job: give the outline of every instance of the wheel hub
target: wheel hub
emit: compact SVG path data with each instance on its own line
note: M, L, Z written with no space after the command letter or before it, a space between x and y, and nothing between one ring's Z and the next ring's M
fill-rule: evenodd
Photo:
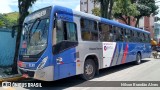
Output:
M93 73L93 66L89 64L86 65L86 70L85 71L87 75L89 75Z

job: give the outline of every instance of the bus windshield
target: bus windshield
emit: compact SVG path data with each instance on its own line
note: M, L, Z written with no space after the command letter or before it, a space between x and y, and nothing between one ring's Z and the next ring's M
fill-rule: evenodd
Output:
M21 52L22 55L36 55L43 51L46 48L47 44L47 40L49 25L49 19L47 18L43 19L37 19L34 23L26 24L23 26L22 41L21 49L23 50L23 53Z

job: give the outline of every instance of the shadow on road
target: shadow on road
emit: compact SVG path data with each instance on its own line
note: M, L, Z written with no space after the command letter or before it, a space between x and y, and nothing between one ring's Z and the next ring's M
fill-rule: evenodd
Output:
M43 89L51 90L55 89L53 90L59 90L64 89L70 87L76 87L82 85L80 84L85 84L86 82L86 81L82 79L78 76L75 76L71 77L55 81L48 82L35 80L31 81L20 81L24 83L26 82L29 83L40 83L42 84L42 88L27 88L25 89L34 90L45 90ZM97 76L95 78L111 74L116 72L119 71L129 68L134 67L132 66L136 66L135 64L131 63L127 63L127 64L115 66L108 68L100 70L100 74ZM143 64L151 60L142 60L142 63L140 64Z

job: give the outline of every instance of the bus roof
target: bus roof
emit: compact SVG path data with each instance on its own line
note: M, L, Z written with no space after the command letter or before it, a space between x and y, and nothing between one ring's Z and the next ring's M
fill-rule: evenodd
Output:
M119 27L130 29L142 32L149 33L151 33L147 31L142 29L136 28L132 26L127 25L122 23L116 22L118 21L111 20L104 18L96 16L95 15L82 12L78 11L72 10L74 14L75 15L83 17L92 19L97 20L101 22L102 22L112 25ZM57 5L52 7L57 8L61 8L61 10L67 11L72 9L70 9L65 7L59 6L58 7Z
M132 26L131 26L121 23L118 22L113 20L109 20L109 19L96 16L95 15L82 12L73 10L69 8L63 7L64 6L53 5L52 8L55 8L53 9L57 12L62 12L68 14L77 15L75 16L83 17L95 20L100 22L107 23L107 24L116 26L121 28L125 28L138 31L146 33L150 34L148 33L151 33L147 31L142 29L136 28Z

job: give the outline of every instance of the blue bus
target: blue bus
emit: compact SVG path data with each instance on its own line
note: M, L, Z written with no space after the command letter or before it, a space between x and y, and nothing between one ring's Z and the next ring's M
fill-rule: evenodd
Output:
M130 62L134 62L137 64L141 64L141 59L150 57L151 52L150 37L150 32L137 28L116 22L117 21L110 20L89 14L81 12L75 11L71 9L59 6L51 6L36 11L27 16L24 21L20 48L18 62L17 60L18 68L18 72L23 75L29 77L40 80L47 81L52 81L76 75L81 75L85 80L89 80L93 78L97 74L98 74L100 69L106 68L117 65L124 64Z

